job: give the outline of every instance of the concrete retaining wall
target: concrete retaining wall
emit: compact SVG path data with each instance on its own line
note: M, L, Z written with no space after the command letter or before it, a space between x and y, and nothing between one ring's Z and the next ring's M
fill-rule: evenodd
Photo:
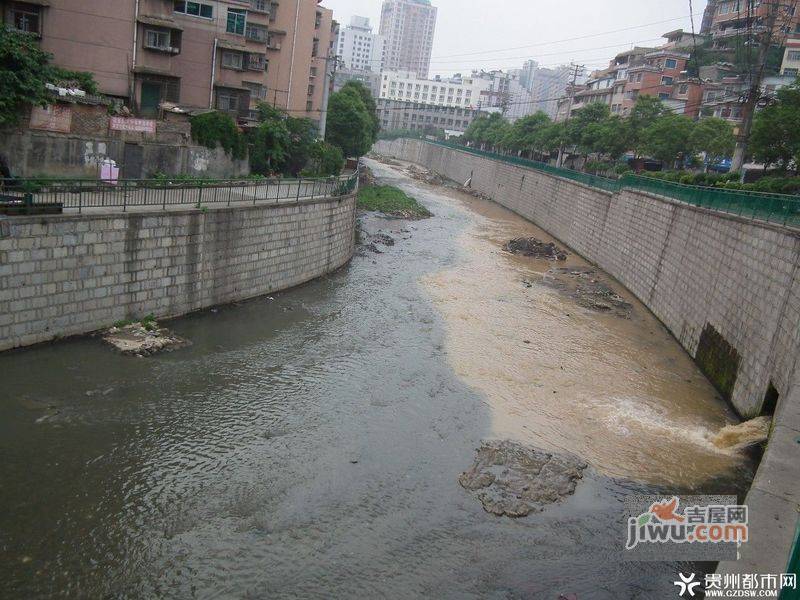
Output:
M770 381L783 399L788 394L800 348L800 280L797 276L800 257L800 233L690 206L657 196L629 190L613 194L532 170L420 141L403 139L377 142L376 152L421 164L455 181L464 182L472 175L472 187L533 222L618 279L662 321L691 355L696 357L704 331L716 330L739 360L729 399L743 416L756 416L761 410Z
M336 269L350 260L354 248L355 198L351 196L339 199L319 199L290 204L215 209L123 214L65 215L8 218L0 229L0 350L91 331L125 318L154 314L158 317L177 316L197 309L286 289Z
M113 159L121 168L121 176L128 178L147 178L158 172L173 174L186 174L204 177L231 178L249 174L249 161L232 159L222 148L210 149L200 146L185 144L181 145L151 142L131 142L99 136L81 136L29 131L0 133L0 154L5 156L13 175L19 177L54 176L98 178L100 164L107 158Z

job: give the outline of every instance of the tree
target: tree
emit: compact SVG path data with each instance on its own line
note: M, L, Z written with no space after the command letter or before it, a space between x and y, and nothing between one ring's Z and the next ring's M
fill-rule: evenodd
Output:
M587 125L582 136L582 144L588 151L607 156L614 161L630 149L630 129L628 123L618 116L611 116L603 121Z
M288 135L288 146L285 150L285 161L283 169L286 173L296 177L306 165L310 157L311 150L317 138L317 129L314 123L310 119L289 117L284 120Z
M284 121L277 119L270 119L261 123L250 135L251 146L250 163L252 172L264 175L269 175L280 171L284 166L290 141L290 133Z
M558 123L551 123L540 129L535 136L534 146L537 151L543 154L549 155L558 150L564 144L568 142L567 130L564 122Z
M240 132L235 120L229 115L223 112L212 111L190 117L191 133L193 140L206 147L213 149L219 144L223 149L235 158L242 159L246 157L247 149L245 140Z
M585 153L592 152L592 146L594 141L593 136L585 139L585 136L587 128L598 125L610 117L610 109L608 105L603 103L591 103L586 106L576 111L570 120L566 121L568 143L575 145L581 151Z
M706 164L714 164L732 155L735 147L735 137L732 125L726 120L712 117L702 119L695 124L690 139L691 146L697 151L706 153Z
M368 152L373 143L374 120L364 103L362 95L354 86L344 86L340 91L331 95L328 106L328 115L326 135L326 141L340 148L345 156L359 157Z
M779 165L783 169L787 169L793 161L797 170L800 159L800 82L776 91L777 99L775 103L765 108L756 116L750 141L750 149L754 157L768 165L773 164Z
M691 142L691 138L693 130L693 122L685 116L668 113L658 117L655 121L642 131L641 136L642 147L647 153L671 167L679 160L683 161L694 154Z
M636 157L640 157L643 150L643 132L654 123L666 110L660 99L652 96L644 96L640 95L637 99L635 104L627 120L629 128L629 143Z
M307 176L331 176L340 174L345 162L344 156L339 148L320 140L316 140L311 146L309 154L309 159L303 174Z
M536 137L543 127L547 126L552 122L546 113L540 111L534 114L525 116L514 122L501 143L506 148L513 151L531 151L535 148Z
M377 113L377 105L370 91L361 81L351 80L344 84L343 89L351 89L357 92L361 98L370 116L370 120L372 124L371 137L371 145L377 140L378 133L380 129L379 121Z
M47 83L79 86L88 93L97 93L97 88L91 74L65 70L50 64L51 55L41 50L34 36L0 26L0 126L12 125L17 122L24 108L29 105L45 106L53 102L53 96L46 87Z
M483 145L488 145L492 147L500 145L511 129L510 123L499 113L492 113L488 115L481 115L472 122L465 132L463 138L464 140Z

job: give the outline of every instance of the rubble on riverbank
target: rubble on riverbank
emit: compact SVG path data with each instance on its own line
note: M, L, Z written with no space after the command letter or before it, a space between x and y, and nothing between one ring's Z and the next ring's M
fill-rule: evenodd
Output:
M633 306L618 294L604 281L597 269L590 267L555 267L548 270L543 282L567 294L574 299L579 306L597 312L607 312L622 318L630 318L633 311Z
M475 493L486 511L499 516L522 517L534 512L541 512L547 505L557 502L574 493L577 483L582 477L587 464L578 458L568 454L554 454L506 440L484 442L478 450L475 461L471 468L460 475L459 482L464 489Z
M378 246L390 247L395 245L395 239L390 235L381 230L371 233L360 228L359 238L357 242L357 252L362 255L368 252L379 254L384 253Z
M446 180L443 176L433 171L411 164L406 169L406 171L413 179L421 181L430 185L443 185Z
M390 157L377 153L373 152L369 152L366 157L377 161L390 166L402 166L400 162Z
M502 248L509 253L542 259L564 261L567 257L567 253L552 242L544 242L532 237L521 237L510 240Z
M142 357L154 354L163 351L170 351L182 346L186 346L189 342L181 338L165 328L160 328L153 318L146 318L139 322L121 324L112 327L102 334L102 339L107 343L123 354Z

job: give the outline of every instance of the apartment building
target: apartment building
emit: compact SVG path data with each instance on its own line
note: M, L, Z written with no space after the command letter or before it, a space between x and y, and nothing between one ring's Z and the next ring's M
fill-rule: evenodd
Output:
M572 70L569 65L562 65L555 68L537 68L534 73L530 89L535 110L544 112L552 119L556 119L558 111L558 100L565 95L565 91L571 80Z
M787 77L797 77L800 73L800 39L788 39L785 44L785 49L782 63L780 71L780 75Z
M459 75L449 78L436 77L432 80L418 77L416 73L411 71L384 71L381 75L381 84L379 98L431 105L476 109L481 107L486 98L485 94L491 85L489 80L472 77L463 78Z
M472 108L441 105L434 105L384 98L378 98L377 103L377 111L382 131L389 131L397 130L430 131L436 129L444 129L448 136L457 135L466 131L472 121L480 115L481 111Z
M745 34L760 34L766 31L766 17L774 8L777 3L779 14L779 29L785 34L800 33L800 11L795 10L790 2L782 0L712 0L707 5L702 26L701 33L711 35L715 47L724 48L728 47L730 40ZM782 40L775 40L780 45Z
M347 69L355 71L366 70L377 72L382 71L383 37L373 32L367 17L353 16L349 25L341 29L335 44L336 52L340 60L340 65Z
M413 71L421 79L427 78L429 71L437 12L436 7L432 6L429 0L383 0L379 33L384 41L382 61L384 69L395 71Z
M630 112L639 96L651 96L659 98L670 109L677 113L692 117L699 116L702 100L702 85L698 80L687 77L686 71L690 55L678 51L667 49L659 49L645 55L643 63L627 68L627 80L624 86L621 108L612 105L612 112L620 112L624 116Z
M141 115L156 115L162 103L173 103L188 109L216 108L246 119L252 117L256 103L265 100L294 114L319 119L324 98L322 80L325 73L333 26L331 11L320 6L318 0L203 0L117 0L112 11L105 0L30 0L26 2L0 0L5 25L35 34L44 50L52 54L54 63L65 68L92 73L102 93L118 98Z

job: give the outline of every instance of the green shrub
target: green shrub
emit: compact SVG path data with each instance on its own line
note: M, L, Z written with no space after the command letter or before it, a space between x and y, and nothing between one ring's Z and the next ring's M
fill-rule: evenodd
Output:
M247 149L244 137L239 130L235 120L228 114L217 111L213 111L191 117L190 123L192 139L207 148L214 149L218 144L235 159L244 159L247 155Z
M321 140L318 140L311 145L307 165L300 174L307 177L319 177L339 175L345 163L345 159L342 152L339 148Z

